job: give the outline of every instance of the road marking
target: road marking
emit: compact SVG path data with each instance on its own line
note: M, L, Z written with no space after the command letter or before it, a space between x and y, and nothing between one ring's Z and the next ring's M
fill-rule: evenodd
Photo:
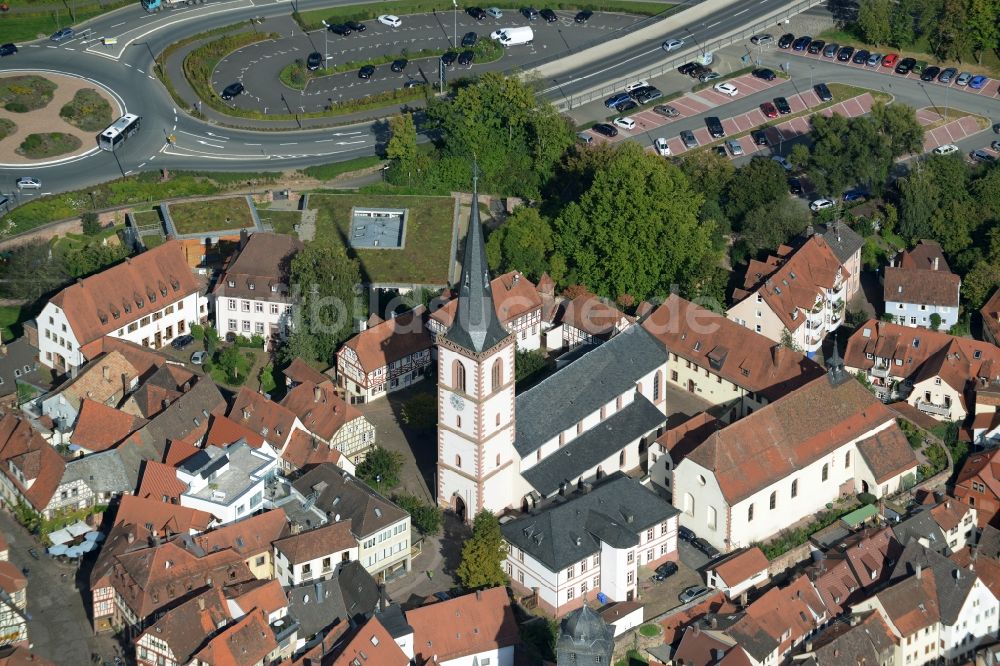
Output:
M141 169L141 168L145 166L146 162L142 162L144 163L139 164L137 168Z
M324 139L322 140L317 140L315 141L316 143L331 142L335 140L333 139Z
M156 159L156 155L154 155L149 158L149 160L150 162Z
M122 63L126 66L130 68L132 68L132 65L128 63Z
M297 142L291 142L289 143L281 143L278 145L282 146L293 145L297 145Z
M749 8L746 8L736 13L735 12L733 16L738 16L749 11Z
M145 74L145 71L141 69L137 68L136 68L139 73Z
M204 145L211 147L221 149L225 147L221 145L212 144L206 141L198 139L197 142L203 145Z
M706 25L706 29L709 29L719 25L720 22L716 22L707 26Z
M109 27L114 28L124 25L125 25L126 22L122 22L120 23L115 24Z

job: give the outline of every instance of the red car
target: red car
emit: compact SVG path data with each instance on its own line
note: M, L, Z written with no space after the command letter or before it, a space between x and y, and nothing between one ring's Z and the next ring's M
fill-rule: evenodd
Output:
M898 54L890 53L883 57L881 64L885 67L890 67L890 68L895 66L899 57Z
M777 109L773 103L769 102L765 102L760 105L761 112L768 118L777 118L779 114Z

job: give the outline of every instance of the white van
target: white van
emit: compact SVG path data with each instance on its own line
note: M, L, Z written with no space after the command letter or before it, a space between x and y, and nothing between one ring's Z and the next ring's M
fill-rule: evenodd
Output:
M531 44L533 41L533 28L527 27L520 27L510 28L502 30L499 39L500 44L506 47L520 45Z

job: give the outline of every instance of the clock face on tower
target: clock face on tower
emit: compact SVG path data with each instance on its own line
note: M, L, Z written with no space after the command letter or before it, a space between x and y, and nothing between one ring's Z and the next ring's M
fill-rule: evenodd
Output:
M465 403L462 397L456 394L452 394L450 400L452 405L456 410L461 411L464 409Z

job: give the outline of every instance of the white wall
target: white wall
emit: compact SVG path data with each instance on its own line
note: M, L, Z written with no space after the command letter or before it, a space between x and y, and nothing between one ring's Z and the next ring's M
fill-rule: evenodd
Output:
M253 300L218 295L215 299L215 310L216 330L223 339L229 333L250 337L260 335L267 339L271 337L271 326L277 326L279 331L284 326L289 326L292 319L292 305L275 301Z
M446 661L440 661L441 666L481 666L485 663L484 659L489 659L489 665L497 664L497 666L512 666L514 662L514 649L512 645L471 654Z
M673 505L680 510L679 524L692 530L699 536L705 539L722 552L730 550L725 541L728 529L725 499L713 473L689 459L684 459L677 467L673 475ZM710 507L715 510L715 527L710 529L708 521Z
M331 576L339 563L343 561L343 556L346 552L349 560L358 560L358 546L355 545L347 549L333 552L311 560L291 564L283 552L278 548L274 547L275 567L275 576L281 583L285 587L323 579ZM323 558L329 558L329 567L323 568ZM309 564L310 570L308 576L304 572L305 566Z
M410 518L408 514L405 519L400 520L377 533L364 536L359 539L360 546L356 557L370 574L374 576L379 573L402 562L406 562L406 569L410 568L410 533L411 527Z
M614 601L626 601L629 590L635 591L636 564L628 562L629 555L635 557L635 548L618 549L601 542L601 591L610 599ZM632 573L632 583L628 582L628 572Z
M1000 604L990 590L977 578L964 604L954 626L942 626L941 637L944 643L943 655L946 659L951 660L974 649L977 644L993 641L998 629L998 614L1000 614ZM960 575L972 577L975 573L962 569Z
M42 311L36 319L38 331L39 357L40 362L51 368L55 367L55 355L60 353L66 360L66 369L80 366L86 362L79 350L79 344L62 309L49 302L44 307Z

